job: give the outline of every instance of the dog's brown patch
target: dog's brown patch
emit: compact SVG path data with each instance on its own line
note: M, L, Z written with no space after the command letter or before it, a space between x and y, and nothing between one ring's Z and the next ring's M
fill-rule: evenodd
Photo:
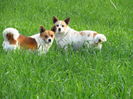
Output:
M46 30L46 31L40 34L41 37L43 37L41 38L45 40L49 38L49 37L54 38L55 37L54 32L50 30Z
M99 33L94 32L96 33L93 33L93 37L94 37Z
M61 24L64 25L65 29L67 26L67 24L63 21L62 20Z
M80 35L83 36L86 34L84 32L80 32Z
M34 50L37 49L37 43L35 39L30 37L25 37L27 36L20 35L17 40L18 40L18 43L20 47L26 49L30 49Z
M14 40L13 35L14 34L8 33L6 36L7 40L8 38L9 43L15 45L16 44L16 40Z

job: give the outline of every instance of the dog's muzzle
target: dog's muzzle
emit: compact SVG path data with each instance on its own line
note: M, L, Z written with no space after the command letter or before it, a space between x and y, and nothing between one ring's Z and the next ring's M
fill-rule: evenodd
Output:
M61 28L59 28L58 30L60 33L61 29Z
M51 39L48 39L49 44L51 41Z

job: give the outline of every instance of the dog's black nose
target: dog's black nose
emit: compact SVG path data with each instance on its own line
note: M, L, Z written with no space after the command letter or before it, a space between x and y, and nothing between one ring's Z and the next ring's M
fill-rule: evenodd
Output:
M51 39L48 39L48 42L51 42Z
M61 31L61 28L59 28L58 31Z

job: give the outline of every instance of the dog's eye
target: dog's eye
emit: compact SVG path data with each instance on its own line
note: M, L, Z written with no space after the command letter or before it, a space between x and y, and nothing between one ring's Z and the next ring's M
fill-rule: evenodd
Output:
M45 34L45 38L48 38L47 34L46 36Z
M53 35L50 36L53 37Z
M55 25L58 27L59 27L59 25Z
M61 26L64 27L64 25Z

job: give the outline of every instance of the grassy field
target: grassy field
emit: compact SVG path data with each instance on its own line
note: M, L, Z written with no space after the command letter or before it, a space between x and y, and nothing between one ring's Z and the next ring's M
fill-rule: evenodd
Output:
M49 29L53 26L52 19L53 16L57 16L61 19L65 19L67 17L71 18L70 26L77 30L93 30L97 31L106 35L108 40L103 46L102 52L95 50L83 48L77 51L74 51L70 48L67 52L60 49L54 44L46 55L39 56L36 54L26 51L5 52L2 48L2 45L0 48L0 99L133 99L133 0L0 0L0 45L1 45L3 40L2 33L3 29L8 27L12 27L16 28L23 34L28 36L39 32L39 26L43 25L47 28L45 29Z

